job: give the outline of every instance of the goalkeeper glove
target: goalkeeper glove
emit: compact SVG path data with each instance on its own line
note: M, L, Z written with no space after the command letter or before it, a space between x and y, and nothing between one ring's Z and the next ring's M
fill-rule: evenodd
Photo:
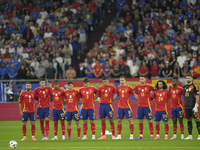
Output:
M194 113L197 113L198 112L198 108L199 106L196 102L195 105L193 109L192 109Z

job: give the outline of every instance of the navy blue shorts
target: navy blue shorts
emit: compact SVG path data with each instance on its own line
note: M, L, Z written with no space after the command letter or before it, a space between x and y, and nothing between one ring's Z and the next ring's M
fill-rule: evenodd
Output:
M30 121L35 121L36 120L35 117L35 113L34 112L32 113L23 112L22 121L23 122L27 122L29 117Z
M117 118L119 119L123 119L125 114L126 118L132 118L132 110L129 108L126 109L118 108L118 113Z
M180 107L178 108L171 108L171 118L184 118L184 113L182 108Z
M154 121L161 121L162 118L163 122L167 122L168 120L168 113L165 111L156 111L155 113L155 117Z
M39 119L50 118L50 109L48 108L38 108L37 113L37 118Z
M91 120L95 120L96 116L95 118L95 114L94 109L82 109L81 114L83 120L87 120L89 116L90 121Z
M138 107L137 114L137 119L144 119L144 116L146 116L146 119L151 120L153 116L152 117L152 112L150 108L148 107Z
M53 121L64 120L65 120L65 113L64 109L53 109Z
M114 114L112 104L100 104L99 111L99 117L100 119L105 118L106 118L106 116L109 118L113 118Z
M66 112L66 119L67 121L71 121L73 118L75 121L79 121L80 117L79 112L77 111L73 112Z

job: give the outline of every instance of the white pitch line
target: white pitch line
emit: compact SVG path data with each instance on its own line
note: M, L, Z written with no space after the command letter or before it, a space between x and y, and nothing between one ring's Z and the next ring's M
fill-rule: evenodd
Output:
M138 149L150 149L148 148L157 149L169 149L173 148L178 149L184 149L182 148L186 149L184 148L195 149L200 149L200 147L69 147L65 146L67 147L18 147L18 149L40 149L38 148L47 149L67 149L65 148L70 149L70 148L73 149L106 149L104 148L109 149L111 148L116 149L126 149L124 148L131 149L135 149L133 148ZM9 146L8 148L4 147L0 147L0 149L9 149Z

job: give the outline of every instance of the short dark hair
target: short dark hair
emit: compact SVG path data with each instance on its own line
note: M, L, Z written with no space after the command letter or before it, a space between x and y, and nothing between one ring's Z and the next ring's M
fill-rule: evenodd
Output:
M85 83L89 82L89 78L85 77L83 80L84 84Z
M42 77L39 82L44 81L45 81L44 77L43 79Z
M73 86L73 82L70 81L66 84L68 85L72 84Z
M192 77L192 75L191 74L187 74L186 77Z
M120 76L120 80L122 78L126 79L125 76Z
M174 77L171 79L175 80L178 80L178 77Z
M53 81L53 84L59 84L59 79L58 81L57 79Z
M19 89L21 89L21 86L16 87Z
M139 76L142 77L146 78L147 77L143 75Z
M108 80L108 77L105 76L101 79L104 80Z
M156 83L156 87L155 85L156 89L160 89L158 87L158 83L161 82L162 82L163 86L163 89L167 89L167 84L162 80L160 80Z
M31 84L31 82L27 81L26 84L27 86L27 84Z

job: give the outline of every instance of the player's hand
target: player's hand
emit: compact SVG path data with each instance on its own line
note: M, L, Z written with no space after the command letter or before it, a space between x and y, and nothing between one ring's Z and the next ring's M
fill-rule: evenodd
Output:
M20 115L23 116L23 111L20 111Z
M62 90L60 91L64 91L64 88L63 87L59 88Z
M199 106L196 102L195 105L193 109L192 109L194 113L198 113L198 108Z

